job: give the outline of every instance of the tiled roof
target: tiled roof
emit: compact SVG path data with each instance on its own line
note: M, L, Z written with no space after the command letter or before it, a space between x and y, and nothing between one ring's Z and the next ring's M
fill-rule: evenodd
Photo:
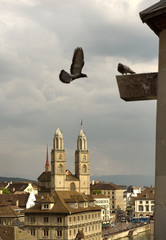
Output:
M38 181L51 181L51 171L48 171L44 172L38 177Z
M10 184L7 188L9 191L13 193L13 192L18 191L23 191L28 187L29 183L27 182L14 182Z
M29 196L29 194L27 193L23 193L21 194L0 194L0 203L3 204L8 204L6 203L16 206L17 202L19 206L19 207L24 208L26 208L26 204L28 200Z
M97 184L91 184L90 187L91 190L121 190L123 189L119 186L115 184L111 183L99 183Z
M146 200L151 199L149 200L154 200L154 194L155 196L154 191L156 189L152 188L147 188L144 190L139 194L138 195L136 198L133 199L138 200Z
M89 205L88 206L87 208L80 207L78 203L78 209L71 207L68 203L78 202L76 203L83 202L88 202L94 201L92 198L84 194L81 194L75 191L57 191L53 193L49 196L53 198L55 203L54 204L53 208L50 210L41 210L41 205L44 201L43 197L41 195L41 200L37 202L35 206L26 210L25 211L26 214L31 213L40 213L44 212L51 213L75 213L79 212L92 211L99 210L101 209L99 206L93 207Z
M20 208L16 206L6 205L2 205L1 203L0 208L0 217L15 217L13 218L18 217L22 217L23 215L24 214L19 212L21 211L16 211L20 209Z

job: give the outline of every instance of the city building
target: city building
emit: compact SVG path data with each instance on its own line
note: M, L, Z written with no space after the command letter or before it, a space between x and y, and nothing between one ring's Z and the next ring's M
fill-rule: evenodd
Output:
M125 210L124 206L124 202L123 195L124 189L123 189L117 185L112 183L95 183L91 182L93 183L90 185L91 194L94 194L99 193L104 195L105 196L110 198L110 210L113 214L116 210L120 210L124 211Z
M154 212L154 201L155 189L153 188L147 188L145 189L139 194L138 195L135 199L135 217L146 216L153 216Z
M93 198L87 195L79 193L75 191L53 191L49 196L45 195L40 195L36 202L36 205L29 209L25 210L25 229L34 236L40 240L49 239L57 239L61 240L63 239L70 240L74 240L79 231L82 231L86 239L91 240L98 240L102 239L101 216L101 207L95 205L95 202Z
M47 149L46 159L45 170L38 178L39 194L48 194L55 191L65 191L63 190L72 191L76 191L82 193L90 194L90 171L89 156L89 152L87 148L87 141L85 133L82 127L79 133L77 140L77 149L75 152L75 174L71 174L70 170L66 170L66 154L64 146L64 141L62 131L58 128L54 134L53 143L53 148L51 152L51 171L49 171L48 148Z
M23 226L24 220L24 216L23 209L20 208L16 206L13 206L7 203L5 204L1 203L0 206L0 226L3 225L8 225L19 226Z
M101 218L103 223L109 223L110 221L110 198L105 196L106 195L97 194L96 195L92 195L93 199L94 197L95 203L95 204L101 207L102 208L101 213Z

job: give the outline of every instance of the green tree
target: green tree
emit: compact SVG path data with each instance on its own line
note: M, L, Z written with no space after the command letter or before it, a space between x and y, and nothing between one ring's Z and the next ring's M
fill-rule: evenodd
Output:
M10 194L10 191L8 189L2 188L3 195L4 194Z

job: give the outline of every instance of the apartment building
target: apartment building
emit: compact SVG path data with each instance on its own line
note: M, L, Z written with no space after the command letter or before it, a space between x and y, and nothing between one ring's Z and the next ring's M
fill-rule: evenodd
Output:
M94 199L82 193L82 194L75 191L57 191L52 193L48 196L40 196L37 200L36 205L29 209L25 210L25 228L31 235L36 236L39 240L50 239L56 239L63 240L61 239L75 240L78 231L82 231L84 235L86 240L102 240L102 234L101 207L95 205Z
M144 217L147 216L152 216L154 213L154 205L155 207L154 199L155 189L153 188L147 188L145 189L139 194L138 195L135 199L135 217L144 216Z

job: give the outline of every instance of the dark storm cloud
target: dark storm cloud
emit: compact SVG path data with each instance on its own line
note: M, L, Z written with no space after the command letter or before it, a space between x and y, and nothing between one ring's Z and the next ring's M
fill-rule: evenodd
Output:
M74 0L68 1L25 0L19 1L8 0L0 2L0 12L1 16L0 23L1 30L0 35L0 108L1 113L0 130L0 142L1 146L0 157L4 171L4 175L22 176L36 179L44 169L46 145L48 141L50 153L55 130L59 126L63 132L67 157L67 166L73 170L74 162L74 152L76 148L77 137L80 130L80 120L83 119L83 125L87 136L90 153L92 174L99 170L101 174L117 174L140 173L145 160L152 168L144 168L145 172L152 173L154 168L153 162L154 158L155 112L155 102L126 103L120 99L115 76L117 72L117 63L122 61L130 66L137 72L156 71L157 67L157 38L151 30L140 21L139 11L151 4L150 2L146 5L145 1L133 2L129 0L123 0L102 1L98 0L90 1L78 1ZM88 75L87 80L81 79L69 85L64 85L59 80L59 73L62 68L69 70L74 49L78 46L83 47L85 55L85 63L84 70ZM8 167L12 158L12 170Z

